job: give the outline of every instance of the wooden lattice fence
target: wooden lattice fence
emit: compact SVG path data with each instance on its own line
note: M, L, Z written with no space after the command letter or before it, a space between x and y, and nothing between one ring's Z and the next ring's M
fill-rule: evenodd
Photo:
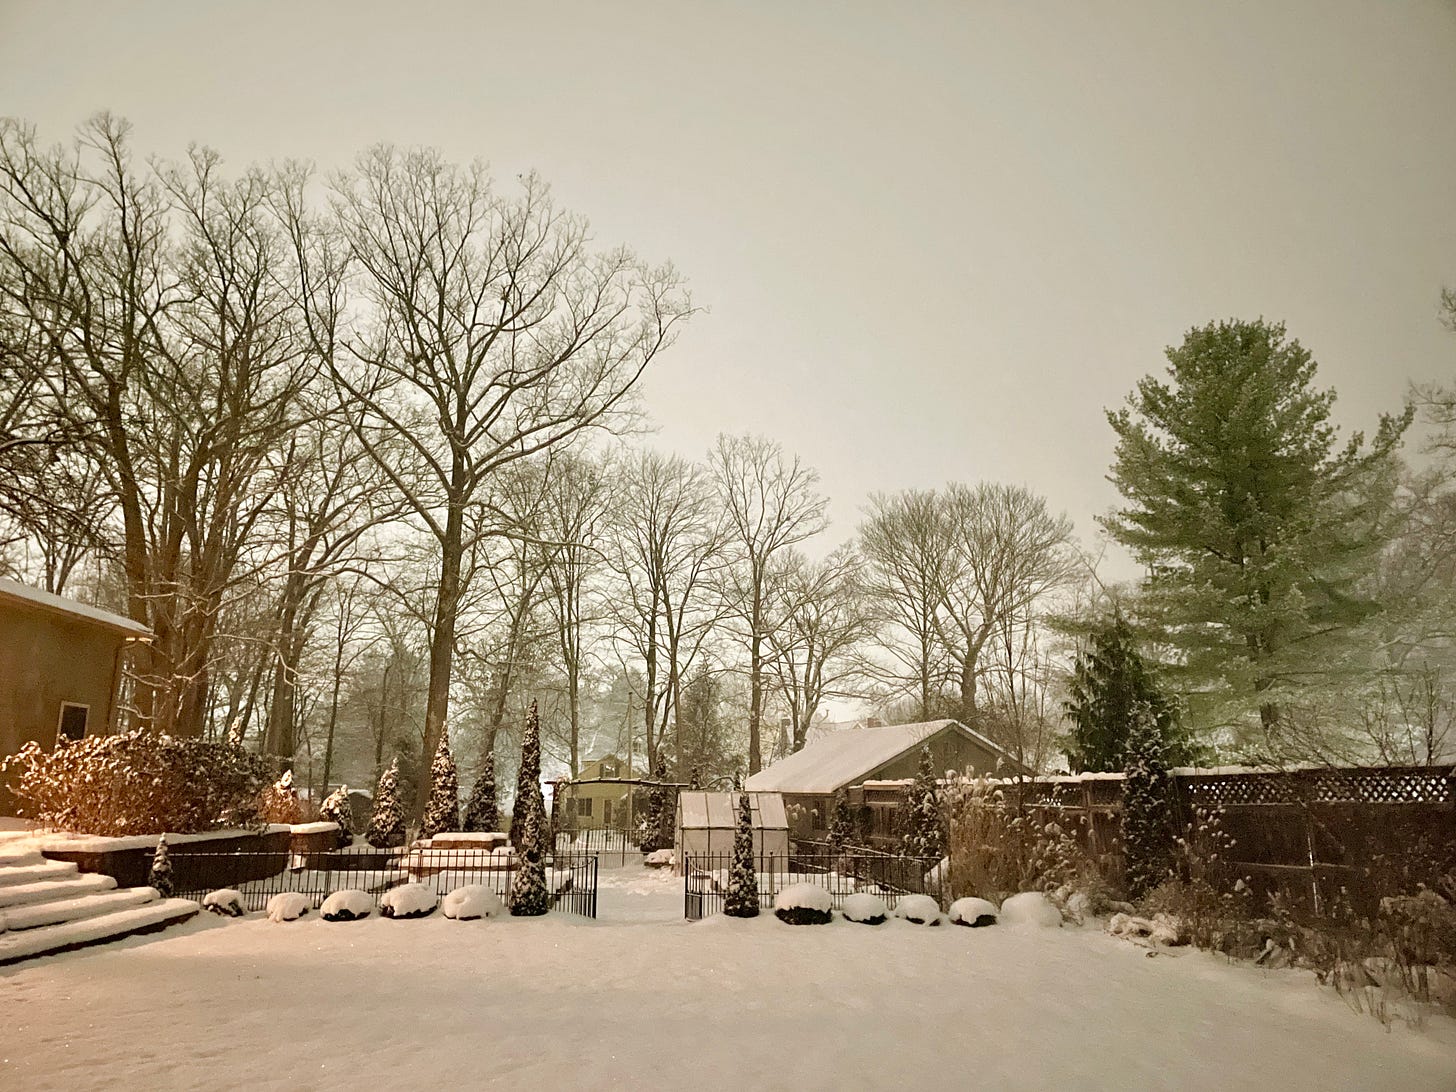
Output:
M1180 771L1172 776L1175 822L1180 830L1198 832L1215 814L1225 837L1231 840L1224 873L1247 882L1259 897L1279 891L1326 906L1343 891L1360 911L1373 911L1381 895L1429 884L1456 867L1456 766L1436 767L1375 767L1281 771ZM1057 778L1006 784L1008 800L1058 821L1115 883L1121 880L1123 864L1120 835L1123 780L1102 775L1084 778Z

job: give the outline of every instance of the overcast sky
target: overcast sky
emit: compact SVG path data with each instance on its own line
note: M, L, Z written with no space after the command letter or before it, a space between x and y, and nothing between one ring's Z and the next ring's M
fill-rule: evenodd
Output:
M719 430L766 433L818 468L831 497L835 541L851 533L868 492L983 478L1025 483L1068 513L1086 542L1117 494L1105 480L1113 436L1103 417L1190 327L1219 317L1278 317L1317 356L1323 383L1338 389L1341 422L1361 428L1400 404L1409 382L1456 378L1456 338L1437 324L1439 287L1456 284L1456 4L1451 0L1256 0L1252 2L793 4L480 3L0 3L0 112L29 120L56 141L102 107L132 120L138 149L177 157L191 140L216 146L232 164L300 156L334 168L374 141L435 145L457 159L485 158L502 178L536 167L567 206L590 217L601 243L627 242L646 258L675 261L705 307L646 387L661 446L699 456Z

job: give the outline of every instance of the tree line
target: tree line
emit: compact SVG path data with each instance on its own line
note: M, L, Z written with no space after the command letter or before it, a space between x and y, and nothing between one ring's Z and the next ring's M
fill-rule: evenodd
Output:
M300 784L368 783L396 759L419 808L442 736L473 770L495 756L509 776L531 700L541 700L543 748L570 775L603 751L719 784L805 746L831 702L862 699L885 720L961 718L1035 769L1086 756L1067 717L1078 662L1114 613L1152 663L1188 738L1228 748L1299 739L1308 747L1360 721L1367 737L1406 742L1426 700L1433 734L1449 719L1450 395L1421 391L1437 448L1419 472L1396 454L1416 408L1382 419L1373 438L1338 443L1310 356L1273 323L1223 323L1195 331L1170 356L1168 380L1146 379L1111 421L1117 443L1112 477L1128 501L1105 524L1148 568L1137 587L1102 587L1069 522L1026 486L961 482L870 497L854 536L831 549L817 472L765 437L720 435L696 461L642 443L641 379L692 320L696 306L676 269L606 246L533 175L502 187L481 164L455 165L433 151L376 146L327 178L297 162L228 172L212 150L138 163L124 121L101 114L64 146L48 146L22 121L0 121L0 567L53 591L80 595L145 623L157 636L129 660L125 712L131 724L183 736L235 736L303 772Z

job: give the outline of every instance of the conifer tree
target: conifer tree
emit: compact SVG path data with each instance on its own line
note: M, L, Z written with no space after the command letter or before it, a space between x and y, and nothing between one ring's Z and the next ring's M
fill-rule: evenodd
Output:
M659 752L652 771L652 779L656 784L649 790L648 807L640 848L643 852L648 853L668 847L673 843L671 833L664 839L664 831L669 828L671 817L668 812L668 790L661 786L668 776L664 756Z
M325 799L320 808L319 816L321 821L337 823L339 830L338 844L340 848L350 845L353 839L352 830L353 815L348 798L348 785L342 785Z
M735 917L756 917L759 912L759 892L753 853L753 830L750 798L746 792L737 793L739 803L738 820L735 834L733 859L725 896L724 913Z
M162 898L171 898L174 891L172 870L165 833L160 837L153 855L148 874L148 885L154 888Z
M422 821L421 837L430 838L438 833L459 830L459 790L457 769L449 747L448 735L443 733L431 766L430 791Z
M1332 420L1335 392L1316 388L1314 358L1276 322L1221 321L1189 331L1180 347L1167 349L1167 381L1151 376L1141 379L1124 409L1107 414L1118 440L1110 476L1126 504L1101 522L1148 570L1140 610L1157 629L1157 641L1173 646L1184 690L1201 692L1210 722L1259 724L1269 737L1284 725L1283 706L1321 683L1345 688L1361 653L1357 628L1380 608L1368 578L1392 534L1398 447L1413 412L1381 417L1369 445L1359 432L1343 443Z
M855 836L853 820L850 811L847 794L844 789L839 789L834 795L831 820L827 837L828 842L836 851L842 850L853 842Z
M539 808L544 819L544 797L540 784L540 727L537 703L533 700L528 716L522 743L522 748L510 833L511 844L519 850L526 816L534 809ZM544 827L544 823L538 820L538 826Z
M1067 741L1067 757L1074 772L1116 772L1126 767L1126 741L1137 710L1144 707L1151 713L1164 741L1166 758L1174 765L1193 760L1192 746L1178 732L1174 703L1162 692L1136 646L1133 633L1120 611L1115 611L1110 621L1092 633L1087 647L1077 657L1065 710L1073 726Z
M545 815L544 798L539 785L539 721L534 701L523 741L522 766L533 761L538 772L530 782L519 785L512 834L512 843L516 848L519 864L509 892L509 909L512 916L537 916L545 914L550 906L545 877L544 819Z
M938 790L931 753L928 746L922 745L917 775L907 795L906 828L902 843L902 854L908 857L923 858L938 861L944 856L945 843Z
M1168 877L1174 838L1171 812L1170 783L1163 755L1162 736L1152 711L1145 705L1135 711L1126 749L1127 756L1122 805L1122 837L1129 896L1141 898Z
M463 825L466 832L493 832L499 829L500 823L496 795L494 757L493 752L487 754L481 772L477 778L467 803Z
M376 790L371 818L366 834L367 843L376 848L390 848L402 845L405 839L405 823L404 812L399 796L399 779L398 760L394 759L381 776Z

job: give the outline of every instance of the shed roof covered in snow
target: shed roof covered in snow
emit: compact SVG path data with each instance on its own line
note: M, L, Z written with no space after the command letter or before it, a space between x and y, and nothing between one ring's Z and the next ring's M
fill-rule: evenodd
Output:
M679 826L684 829L719 828L736 828L738 799L738 793L688 790L679 793ZM755 827L771 829L787 829L787 818L782 796L775 792L748 792Z
M47 613L64 615L112 629L134 639L148 639L153 635L146 626L126 617L6 578L0 578L0 602L8 602L15 606Z
M843 729L828 734L747 779L745 786L749 791L770 791L811 795L828 794L861 781L918 749L922 744L944 737L963 747L963 752L977 757L976 767L987 773L997 766L1008 772L1018 769L1020 764L993 741L952 719L887 726Z

